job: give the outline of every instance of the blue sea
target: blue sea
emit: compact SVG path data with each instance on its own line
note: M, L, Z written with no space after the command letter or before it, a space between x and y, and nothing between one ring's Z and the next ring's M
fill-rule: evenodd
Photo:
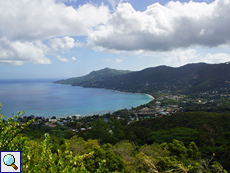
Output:
M3 106L0 113L4 116L4 120L5 119L12 116L12 113L25 110L26 112L26 116L34 115L37 116L50 117L54 116L59 117L74 116L72 115L79 114L84 116L87 115L102 114L115 111L126 108L129 109L140 105L145 104L152 100L151 97L143 94L139 94L120 92L111 90L90 88L85 88L76 86L57 84L51 83L56 80L49 79L43 80L33 80L25 79L23 80L0 80L0 102Z

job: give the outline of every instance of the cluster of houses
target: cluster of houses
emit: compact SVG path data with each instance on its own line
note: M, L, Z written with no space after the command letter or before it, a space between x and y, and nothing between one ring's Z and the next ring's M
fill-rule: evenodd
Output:
M64 126L68 124L73 122L75 120L70 117L72 116L69 116L65 118L59 118L57 119L56 117L48 118L40 117L36 117L33 115L26 117L25 115L22 119L21 116L18 120L20 121L20 125L23 125L24 124L31 119L35 119L35 121L31 124L37 124L37 125L41 124L42 126L57 127L55 126L60 125Z
M134 110L133 112L134 112L136 116L151 115L155 115L155 117L158 116L164 115L168 115L176 113L179 109L183 109L177 105L173 105L161 106L159 101L158 103L157 101L158 104L154 106L149 107L151 108L145 107L137 111Z

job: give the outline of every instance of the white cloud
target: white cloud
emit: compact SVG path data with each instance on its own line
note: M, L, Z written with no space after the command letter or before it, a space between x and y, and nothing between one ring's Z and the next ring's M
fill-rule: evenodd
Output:
M42 49L45 55L46 54L52 54L52 50L45 44L42 44L44 43L40 40L35 40L37 41L32 41L35 43L36 47Z
M72 57L71 59L75 61L81 62L81 60L76 59L78 58Z
M120 63L124 60L120 59L116 59L115 61L116 63Z
M51 47L56 51L58 51L64 53L66 51L67 51L75 46L75 42L74 39L67 36L63 37L65 38L55 38L50 40Z
M203 56L199 54L198 54L196 50L194 49L183 50L177 49L179 50L176 50L164 53L158 53L163 57L162 59L167 65L174 66L181 66L188 63L199 62L203 61L200 58ZM202 61L199 61L200 60Z
M76 36L83 35L87 35L92 29L100 24L104 23L107 19L109 15L109 8L103 5L95 6L91 4L85 4L75 9L71 6L67 6L62 3L58 3L54 0L22 0L18 1L12 0L0 0L0 38L4 36L11 40L27 41L49 39L55 37L60 37L68 35Z
M168 51L179 48L187 48L191 46L198 45L210 47L215 47L223 44L227 44L230 40L230 34L229 30L230 26L230 4L229 0L217 0L209 4L204 2L200 3L191 1L188 3L170 1L164 6L157 3L151 5L143 12L136 11L129 3L120 3L113 14L110 15L110 17L106 23L93 32L89 33L88 46L95 47L99 50L103 50L106 49L112 51L116 50L121 51L136 51L140 50L149 51Z
M51 60L45 57L45 53L49 50L47 46L41 43L43 42L39 41L38 41L34 43L29 42L25 42L13 41L15 42L10 41L5 37L4 37L0 39L0 63L7 63L15 65L21 65L25 63L42 64L50 64L51 62Z
M213 64L218 63L229 62L230 60L230 54L221 53L218 53L214 54L207 54L204 58L204 62L211 63L215 63Z
M222 47L230 45L230 0L216 0L208 4L204 2L194 2L184 3L177 1L171 1L163 6L158 3L153 4L147 7L146 11L141 12L134 9L130 3L122 3L126 0L107 0L115 10L110 12L108 7L102 4L98 6L89 3L76 8L63 4L66 2L76 2L76 0L22 0L18 1L12 0L0 0L0 63L7 63L19 65L24 63L47 64L52 63L45 55L53 53L52 50L64 53L75 47L90 47L98 51L103 51L115 53L126 52L136 55L141 55L154 54L159 60L164 55L164 62L169 64L176 65L192 62L199 62L203 61L213 63L229 61L229 54L220 53L212 54L197 53L196 50L191 48L195 46L206 47ZM74 40L75 36L88 36L86 46L84 42ZM69 62L69 60L58 55L54 54L60 61ZM104 59L104 61L111 61L119 63L124 60L118 58L114 60ZM50 48L40 40L49 40L48 44ZM73 56L71 60L82 62Z
M230 54L222 53L213 53L215 54L207 53L199 53L194 49L190 49L186 50L175 50L170 52L162 53L156 53L157 55L155 56L160 56L165 58L162 58L163 62L167 65L178 67L184 65L184 64L201 62L212 63L210 64L223 63L229 61L230 61Z
M65 58L60 56L61 55L56 55L56 58L60 60L61 61L65 62L69 62L69 60Z
M78 60L74 57L70 58L73 60Z
M78 40L75 42L75 47L81 47L85 44L83 43Z

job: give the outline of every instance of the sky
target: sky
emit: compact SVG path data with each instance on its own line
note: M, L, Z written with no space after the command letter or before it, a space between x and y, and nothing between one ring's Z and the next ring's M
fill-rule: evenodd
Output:
M230 0L197 0L191 1L185 0L181 1L131 0L0 0L0 79L45 78L50 78L63 79L85 75L94 70L102 69L107 67L120 70L125 70L138 71L150 67L155 67L161 65L165 65L173 67L179 67L189 63L197 63L202 62L214 64L219 63L224 63L230 61Z

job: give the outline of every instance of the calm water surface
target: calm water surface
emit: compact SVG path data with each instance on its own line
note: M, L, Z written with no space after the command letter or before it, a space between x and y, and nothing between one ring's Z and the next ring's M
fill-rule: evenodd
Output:
M72 116L76 114L87 115L101 114L115 111L121 109L135 107L147 103L153 99L146 95L121 92L103 89L88 88L84 88L76 86L56 84L52 83L53 80L0 80L0 102L3 106L1 112L6 118L11 117L11 113L26 110L26 114L27 116L31 115L49 117L55 116L58 117Z

